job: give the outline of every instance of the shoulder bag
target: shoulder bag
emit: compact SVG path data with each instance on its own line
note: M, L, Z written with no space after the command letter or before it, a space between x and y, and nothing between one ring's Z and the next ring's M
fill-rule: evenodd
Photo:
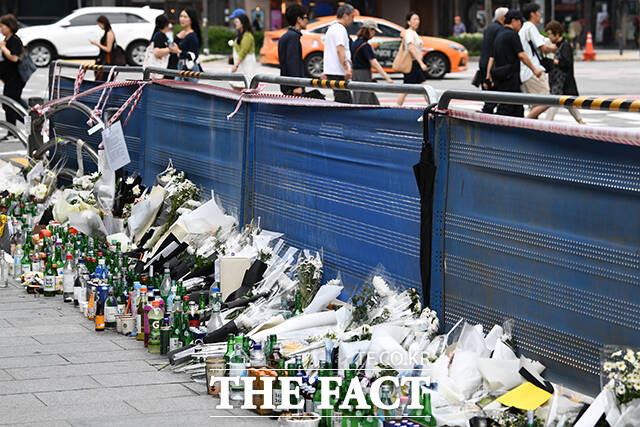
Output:
M27 54L23 49L23 53L20 56L18 63L18 72L22 81L26 84L29 79L30 79L31 75L35 72L37 68L29 54Z
M400 42L400 46L392 65L392 69L397 72L405 74L409 74L411 72L413 60L410 53L404 48L404 39Z
M535 47L529 36L529 32L527 30L526 35L527 41L533 53L538 59L542 67L544 68L545 72L549 73L552 69L554 65L553 60L542 55L538 52L538 48Z

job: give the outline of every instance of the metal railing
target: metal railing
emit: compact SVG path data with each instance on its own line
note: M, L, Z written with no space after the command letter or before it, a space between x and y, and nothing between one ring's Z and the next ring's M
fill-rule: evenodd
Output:
M9 97L4 95L0 95L0 104L8 107L15 111L21 118L25 117L28 113L27 109L20 103Z
M481 91L455 90L447 90L442 93L438 104L438 108L444 110L448 109L451 101L455 99L507 104L528 105L537 105L557 107L570 107L582 109L640 112L640 100L617 98L578 96L541 95L533 94L505 92Z
M342 90L373 92L402 94L400 93L423 95L427 97L429 103L434 102L439 98L434 88L428 85L412 84L383 83L363 82L347 80L330 80L306 78L286 77L271 75L259 74L254 76L251 82L250 86L253 90L258 87L259 83L271 83L297 87L309 87Z
M144 69L143 76L143 80L149 80L151 73L161 74L165 76L196 79L201 80L224 81L232 81L244 83L245 87L249 87L250 82L245 74L233 73L214 73L179 70L167 69L156 67L148 67Z

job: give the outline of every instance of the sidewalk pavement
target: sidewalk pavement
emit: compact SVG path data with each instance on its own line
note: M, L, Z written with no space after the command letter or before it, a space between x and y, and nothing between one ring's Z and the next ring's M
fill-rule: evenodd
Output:
M596 56L595 61L640 61L640 54L638 49L625 49L621 56L619 49L601 49L595 48ZM576 61L583 61L583 54L584 50L577 50L574 55Z
M61 296L51 298L27 294L23 286L13 283L7 288L0 288L0 409L0 424L55 426L115 426L170 425L209 426L216 422L236 427L277 424L267 417L255 418L256 413L237 409L227 411L214 409L219 400L207 394L205 385L193 382L187 374L175 374L168 368L158 372L157 368L166 362L166 356L149 354L140 341L118 334L113 331L95 332L93 323L84 318L74 306L63 302ZM228 419L213 419L214 415L234 416Z

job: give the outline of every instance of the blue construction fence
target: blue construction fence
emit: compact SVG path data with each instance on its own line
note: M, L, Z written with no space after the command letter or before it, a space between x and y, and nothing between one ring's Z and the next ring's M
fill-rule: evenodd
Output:
M428 147L434 150L437 172L434 189L431 270L431 287L423 295L438 312L446 331L462 318L490 327L511 318L516 321L515 336L520 352L547 365L550 378L591 394L599 387L599 347L608 343L640 346L640 214L640 148L553 133L485 124L438 115L429 119ZM293 246L323 250L326 278L342 272L347 294L359 287L380 262L397 285L422 289L420 270L420 198L413 167L419 161L423 144L422 111L390 108L337 108L245 102L230 121L225 116L235 109L238 100L154 84L145 87L140 105L125 130L133 162L128 168L139 172L149 185L170 159L197 184L215 191L227 209L236 211L243 222L259 216L264 228L282 232ZM86 134L86 118L75 112L64 112L54 119L56 132ZM109 103L118 108L136 87L115 88ZM73 81L62 80L62 95L71 92Z

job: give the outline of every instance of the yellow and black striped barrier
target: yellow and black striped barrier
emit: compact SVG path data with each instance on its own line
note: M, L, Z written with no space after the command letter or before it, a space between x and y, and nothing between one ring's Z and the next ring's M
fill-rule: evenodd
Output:
M178 73L180 77L191 78L197 78L199 79L202 74L202 72L201 72L183 70Z
M100 70L105 67L103 66L105 65L91 64L82 64L81 68L87 70Z
M317 88L323 88L342 89L346 89L349 82L342 80L330 80L318 79L316 78L311 81L312 85Z
M570 96L561 96L559 100L560 107L570 107L595 110L624 111L633 112L640 112L640 100L635 100L620 98L603 98L579 96L580 97Z

